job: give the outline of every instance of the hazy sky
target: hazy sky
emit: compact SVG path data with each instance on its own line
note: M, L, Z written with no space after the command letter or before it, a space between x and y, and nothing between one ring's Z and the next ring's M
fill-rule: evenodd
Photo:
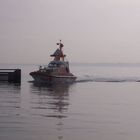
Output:
M0 63L47 63L51 60L49 56L56 48L56 42L62 39L64 46L64 50L67 55L68 60L71 62L115 62L140 62L140 0L0 0Z

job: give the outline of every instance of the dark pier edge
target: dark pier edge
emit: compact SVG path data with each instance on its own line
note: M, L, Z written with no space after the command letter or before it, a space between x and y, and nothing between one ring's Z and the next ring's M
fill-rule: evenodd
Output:
M10 83L21 83L21 69L0 69L0 81L6 81Z
M15 69L15 71L14 72L9 74L8 77L8 82L19 83L21 83L21 69Z

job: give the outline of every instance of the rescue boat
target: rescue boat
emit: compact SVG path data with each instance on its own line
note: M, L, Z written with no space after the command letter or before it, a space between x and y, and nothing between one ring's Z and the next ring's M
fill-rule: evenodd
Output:
M44 83L73 83L76 79L77 77L75 76L70 72L69 63L70 62L66 61L65 60L66 55L62 53L64 52L63 51L62 49L64 45L61 43L61 39L59 43L57 43L57 46L59 46L53 54L49 56L53 57L53 59L48 65L44 67L45 66L40 66L38 70L36 71L31 72L30 74L33 78L35 82Z

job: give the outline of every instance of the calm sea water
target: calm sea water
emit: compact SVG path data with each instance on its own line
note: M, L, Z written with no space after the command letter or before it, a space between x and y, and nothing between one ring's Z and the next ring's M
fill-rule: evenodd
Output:
M140 65L122 64L79 64L75 65L71 65L71 70L78 78L76 83L69 85L54 85L50 86L40 85L34 85L31 78L28 73L39 68L37 65L0 65L1 68L22 68L22 78L21 85L10 84L6 83L0 83L0 140L74 140L133 140L140 140L140 134L139 132L140 128Z

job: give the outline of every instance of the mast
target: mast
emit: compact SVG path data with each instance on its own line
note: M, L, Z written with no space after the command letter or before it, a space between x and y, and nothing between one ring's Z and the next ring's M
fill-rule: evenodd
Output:
M63 54L63 50L62 49L64 45L61 43L61 39L59 44L60 54L61 52L60 57L60 59L61 57L64 62L64 57L67 56Z
M63 62L65 60L63 59L67 56L63 54L63 50L62 49L64 45L61 43L61 39L59 43L56 44L59 45L59 48L54 52L55 53L50 56L54 57L54 60L61 60L61 58Z

